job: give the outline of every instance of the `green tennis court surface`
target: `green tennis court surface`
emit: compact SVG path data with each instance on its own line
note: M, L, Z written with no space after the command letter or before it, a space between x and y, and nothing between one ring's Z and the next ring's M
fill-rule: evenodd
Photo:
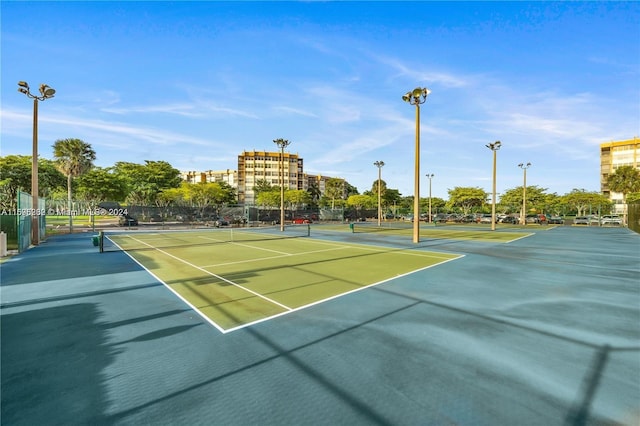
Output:
M489 226L477 227L466 225L443 225L437 226L422 224L419 228L419 234L421 238L436 239L467 240L471 240L481 242L498 242L507 243L532 235L532 233L518 227L514 227L504 228L497 231L490 231ZM392 222L383 223L379 226L375 223L368 222L366 223L359 222L349 225L336 225L324 227L327 230L346 232L351 232L355 234L372 234L400 236L406 236L410 241L413 231L413 223Z
M108 235L108 240L127 252L134 259L221 331L226 332L310 306L320 302L461 257L461 255L344 243L305 238L304 228L290 228L284 233L234 229L176 232L148 232Z

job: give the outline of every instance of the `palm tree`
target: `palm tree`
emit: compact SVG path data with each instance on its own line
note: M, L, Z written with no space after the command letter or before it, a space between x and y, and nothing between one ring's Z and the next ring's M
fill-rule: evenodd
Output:
M53 152L56 166L61 172L67 176L68 198L68 206L70 222L70 231L72 231L72 217L71 213L72 197L72 179L81 175L90 170L93 166L93 162L96 158L96 154L89 144L79 139L71 138L68 139L56 140L53 146Z
M625 206L625 210L623 214L626 224L626 196L631 193L640 192L640 171L632 166L619 166L615 172L607 177L607 183L610 191L621 193L623 197L623 203Z

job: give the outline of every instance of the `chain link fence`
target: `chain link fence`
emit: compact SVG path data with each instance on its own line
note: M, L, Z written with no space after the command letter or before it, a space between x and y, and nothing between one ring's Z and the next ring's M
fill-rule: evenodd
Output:
M50 234L55 233L86 232L120 227L173 228L190 228L220 226L233 226L231 227L270 225L279 223L281 215L279 208L266 208L255 206L231 205L215 207L211 206L195 206L173 205L164 206L124 205L114 202L69 201L60 199L47 200L46 208L47 216L47 230ZM313 223L341 221L345 219L344 209L287 209L285 211L285 223L298 219L307 220Z
M640 203L629 203L628 206L628 228L640 234Z

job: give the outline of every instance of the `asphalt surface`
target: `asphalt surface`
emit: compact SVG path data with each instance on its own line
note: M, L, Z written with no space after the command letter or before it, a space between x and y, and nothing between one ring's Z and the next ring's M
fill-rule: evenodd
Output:
M428 240L406 248L461 253L463 258L225 335L210 326L124 253L98 253L88 234L58 236L1 264L1 425L487 425L579 425L640 424L640 236L624 228L531 227L535 235L508 244Z

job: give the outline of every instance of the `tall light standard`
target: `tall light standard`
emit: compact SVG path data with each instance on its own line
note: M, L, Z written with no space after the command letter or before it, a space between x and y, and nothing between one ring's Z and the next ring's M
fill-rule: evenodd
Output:
M491 230L495 232L496 226L496 211L495 213L496 205L496 157L497 150L499 150L501 146L501 141L495 141L497 142L487 144L486 147L493 151L493 175L492 198L492 211Z
M420 173L419 174L420 159L420 104L424 103L431 90L424 88L415 88L414 90L406 93L402 98L404 101L416 106L416 121L415 154L415 165L414 188L415 188L414 201L413 241L415 244L419 242L419 195Z
M386 164L382 161L377 161L373 164L378 167L378 180L377 184L378 194L378 227L382 226L381 225L381 215L382 211L381 206L381 171L382 167Z
M428 222L432 224L432 191L431 193L432 185L432 179L434 176L434 174L426 174L426 176L429 180L429 210L428 214L429 214Z
M284 203L284 187L285 183L284 174L284 148L288 146L290 143L289 141L281 138L272 141L281 149L280 162L280 172L281 182L280 217L280 230L284 232L284 222L285 218Z
M46 84L41 84L39 88L40 96L32 94L26 81L18 81L18 91L24 94L29 98L34 99L33 116L33 137L32 160L32 186L31 190L32 194L32 245L39 245L39 221L37 213L38 207L38 132L38 101L42 101L54 97L55 90Z
M518 167L522 168L524 173L523 184L523 196L522 209L520 221L520 224L525 225L526 223L526 176L527 170L531 165L532 164L528 162L526 165L522 163L518 164Z

